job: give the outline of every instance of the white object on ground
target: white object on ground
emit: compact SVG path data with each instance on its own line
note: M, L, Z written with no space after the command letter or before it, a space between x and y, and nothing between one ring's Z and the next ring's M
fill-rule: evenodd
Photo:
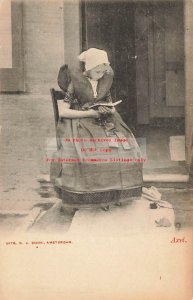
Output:
M172 136L171 135L169 144L171 160L176 161L184 161L186 160L185 153L185 136Z
M143 187L142 189L143 197L144 197L148 199L153 201L157 201L161 200L161 195L159 191L158 191L156 187L152 186L150 187L152 188L147 188Z

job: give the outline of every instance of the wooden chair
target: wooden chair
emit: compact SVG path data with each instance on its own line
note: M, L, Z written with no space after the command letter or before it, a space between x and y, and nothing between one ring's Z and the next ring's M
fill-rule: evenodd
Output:
M64 92L60 90L61 91L56 90L53 88L51 89L50 90L50 91L52 99L54 114L55 122L55 126L56 128L59 120L58 100L63 100L65 96L65 93Z
M53 88L50 89L50 90L52 101L54 113L55 127L56 130L59 119L59 116L58 101L63 100L65 95L66 94L62 91L56 90ZM57 136L56 134L57 146L58 150L60 148L59 145L57 137Z

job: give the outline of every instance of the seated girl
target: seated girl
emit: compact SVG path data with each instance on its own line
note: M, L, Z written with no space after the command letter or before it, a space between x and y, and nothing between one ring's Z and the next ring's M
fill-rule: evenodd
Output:
M55 186L60 190L64 202L71 204L98 204L105 203L106 205L126 202L133 197L140 196L142 183L142 167L140 150L136 141L131 131L124 122L116 110L111 97L110 90L113 80L113 71L110 65L106 51L94 48L90 48L79 56L79 60L84 62L85 71L69 68L65 65L60 68L58 79L58 83L60 87L65 93L65 97L60 110L60 119L57 128L57 137L60 145L60 149L55 155L55 160L51 167L51 178Z

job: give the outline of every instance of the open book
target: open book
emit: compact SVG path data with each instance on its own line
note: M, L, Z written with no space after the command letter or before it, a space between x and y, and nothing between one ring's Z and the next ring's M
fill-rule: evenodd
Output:
M112 103L104 102L99 102L94 104L90 106L89 107L89 108L93 108L98 106L102 106L113 107L117 105L123 101L121 100L119 100L113 103L111 102Z

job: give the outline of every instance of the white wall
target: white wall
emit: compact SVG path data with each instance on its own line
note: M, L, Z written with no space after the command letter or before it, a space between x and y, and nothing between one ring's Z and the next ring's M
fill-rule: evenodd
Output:
M44 94L49 94L49 89L52 87L57 87L57 76L59 68L64 62L64 20L63 13L64 6L62 0L23 0L23 38L24 60L24 72L25 88L27 92L39 93Z

